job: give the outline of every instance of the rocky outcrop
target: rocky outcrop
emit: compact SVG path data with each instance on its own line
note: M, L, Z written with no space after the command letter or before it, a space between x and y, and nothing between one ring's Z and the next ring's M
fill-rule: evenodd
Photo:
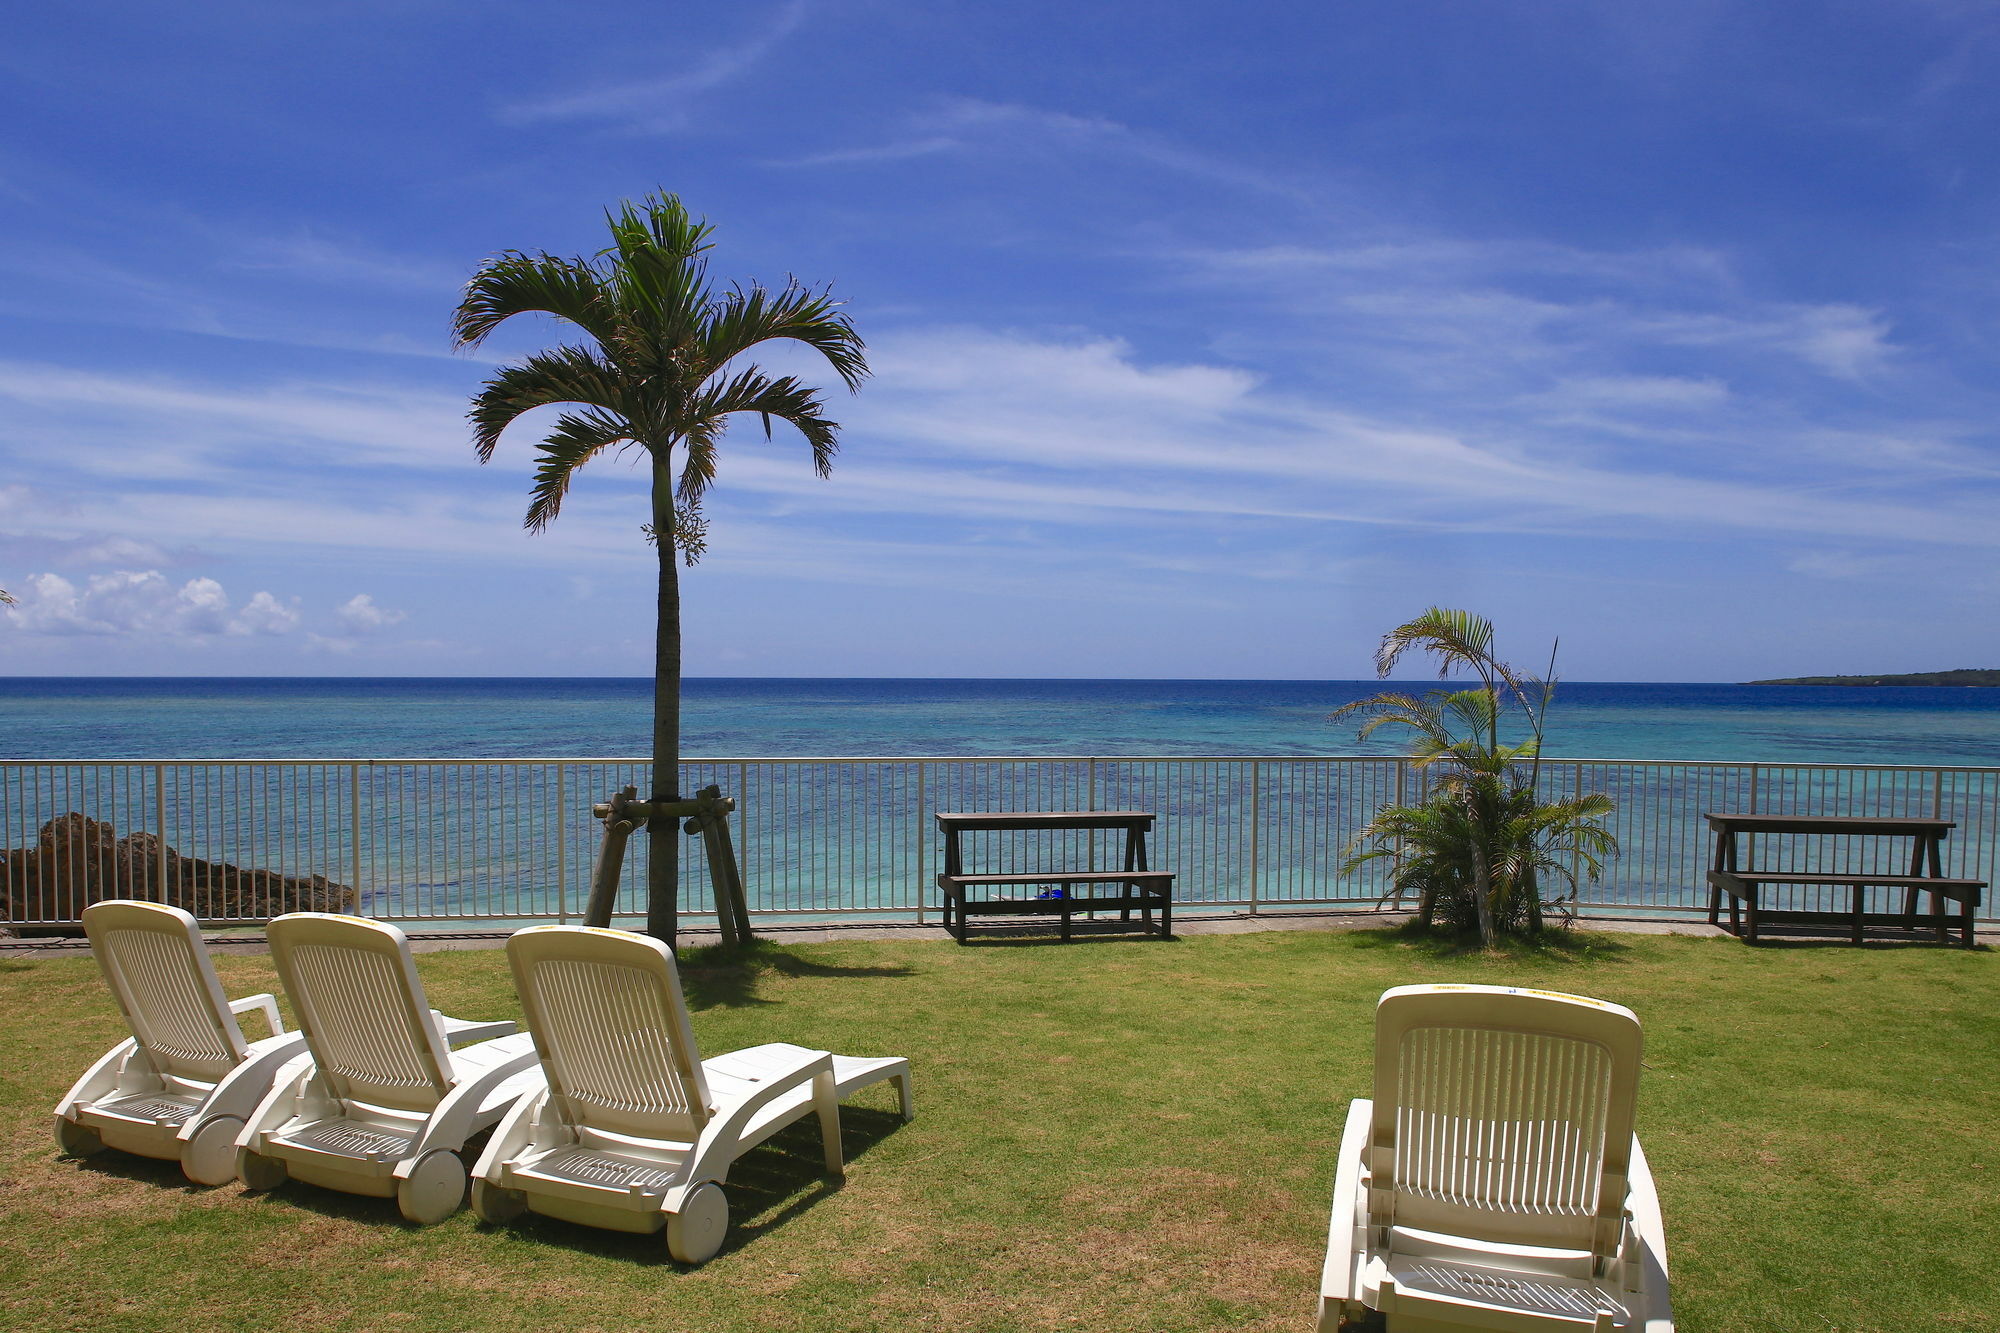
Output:
M112 824L69 812L43 824L34 847L0 852L0 923L77 920L86 905L107 898L138 898L182 907L203 920L261 920L290 911L349 911L358 900L354 889L319 875L299 877L184 856L147 831L117 837Z

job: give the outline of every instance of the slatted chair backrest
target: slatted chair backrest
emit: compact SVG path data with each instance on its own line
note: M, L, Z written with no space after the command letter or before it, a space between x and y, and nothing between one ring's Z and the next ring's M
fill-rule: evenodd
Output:
M247 1044L226 999L194 917L182 909L155 903L127 900L104 900L86 908L81 917L94 954L132 1034L160 1075L211 1085L224 1077L246 1057Z
M552 925L527 928L511 936L507 948L518 991L551 1091L571 1124L628 1136L682 1142L694 1142L712 1114L713 1105L690 1026L673 952L660 941L641 935L601 929Z
M291 1001L320 1075L340 1099L420 1113L434 1109L453 1082L450 1049L435 1013L430 1009L404 933L391 924L335 914L295 913L273 918L267 931L277 972Z
M1377 1009L1375 1094L1370 1150L1372 1222L1504 1243L1616 1254L1622 1231L1641 1050L1639 1020L1621 1006L1579 996L1492 986L1434 985L1393 988L1382 996Z

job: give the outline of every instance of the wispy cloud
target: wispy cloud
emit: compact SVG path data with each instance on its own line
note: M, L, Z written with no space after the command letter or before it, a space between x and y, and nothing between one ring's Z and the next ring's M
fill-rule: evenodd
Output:
M768 57L803 25L811 9L806 0L786 0L758 31L741 43L707 53L688 69L672 75L601 86L511 104L500 109L500 118L509 123L573 120L613 120L641 132L668 133L687 126L692 99L742 78Z
M893 161L958 152L1091 158L1138 165L1257 194L1282 196L1297 201L1313 201L1322 195L1308 183L1263 170L1244 161L1202 152L1111 118L1079 114L1029 105L960 97L947 99L907 116L899 132L883 142L829 150L769 162L776 167L819 167Z
M819 482L783 435L771 446L746 427L724 446L711 561L717 568L768 570L778 554L731 547L733 526L784 517L801 546L840 545L848 567L870 559L941 567L935 525L955 521L995 532L1006 549L1066 549L1119 528L1142 550L1178 526L1259 522L1280 572L1287 538L1330 527L1432 533L1518 533L1679 540L1700 532L1994 548L2000 532L1991 521L1993 468L1984 452L1959 445L1948 422L1869 430L1788 416L1710 375L1589 374L1560 353L1547 389L1504 397L1448 395L1425 404L1424 420L1351 406L1336 392L1273 382L1235 365L1147 360L1117 338L1047 338L968 328L922 328L875 339L876 381L844 411L848 449L832 483ZM226 534L232 546L514 560L574 569L633 556L643 485L611 459L586 471L561 524L530 542L518 529L527 454L512 449L484 473L472 468L454 398L364 386L304 386L236 393L159 378L125 378L0 366L0 398L62 410L70 466L93 479L64 493L61 513L29 517L15 532L82 560L93 535L112 531L162 550L192 534ZM864 513L906 515L910 531L855 544L845 525ZM342 633L383 626L396 614L358 597L336 615ZM270 447L297 440L314 464L269 475ZM374 478L389 464L405 479L388 488L337 481L347 464ZM962 540L961 570L985 557ZM161 439L188 442L155 458Z
M1315 248L1291 245L1216 251L1187 251L1165 257L1180 267L1180 281L1204 291L1252 297L1273 313L1291 315L1362 354L1384 360L1421 348L1425 375L1456 374L1515 383L1538 363L1551 375L1582 365L1615 366L1661 350L1690 349L1728 354L1737 373L1756 369L1749 359L1776 355L1830 378L1861 384L1894 367L1898 353L1890 321L1882 312L1844 301L1810 304L1749 296L1724 255L1688 247L1626 251L1446 238L1432 241Z
M287 236L254 239L232 246L226 264L247 270L289 272L324 282L339 283L359 282L394 290L436 293L460 288L469 274L462 268L377 251L353 243L338 243L304 228Z
M899 161L951 152L963 148L966 141L947 135L925 135L871 146L833 150L791 158L770 161L767 165L782 167L810 167Z
M365 385L300 384L237 390L163 375L97 373L19 361L0 363L0 400L13 404L9 422L0 428L0 444L31 432L64 437L72 444L62 459L68 468L184 481L214 475L218 467L240 475L245 450L268 459L273 448L308 446L317 465L419 468L462 467L471 456L460 399L445 394Z
M891 511L935 520L950 514L989 523L1014 516L1056 529L1252 518L1293 524L1678 540L1696 534L1788 534L1990 548L2000 544L1989 485L1984 455L1912 435L1892 454L1893 436L1842 436L1823 426L1757 413L1714 380L1657 376L1563 380L1552 394L1462 407L1463 427L1416 424L1356 411L1296 389L1279 390L1238 369L1205 365L1148 365L1117 340L1056 341L967 330L928 329L876 342L877 379L849 416L850 453L830 485L762 447L731 447L723 461L722 493L753 493L819 510ZM1619 423L1647 448L1581 447L1576 426L1587 410ZM1942 500L1933 492L1948 477L1960 484ZM1442 402L1430 414L1449 419L1459 405ZM1863 496L1848 493L1863 476L1873 479Z

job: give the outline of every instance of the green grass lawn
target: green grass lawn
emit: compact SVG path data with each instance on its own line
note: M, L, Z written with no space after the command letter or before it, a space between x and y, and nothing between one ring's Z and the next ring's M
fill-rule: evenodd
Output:
M886 1088L869 1089L847 1112L848 1184L823 1188L810 1121L744 1159L729 1187L735 1227L722 1255L698 1270L672 1264L663 1242L542 1221L485 1229L466 1213L430 1230L401 1224L393 1204L291 1185L269 1196L187 1187L175 1166L106 1154L84 1162L57 1155L47 1114L69 1081L123 1032L90 960L0 961L0 1326L23 1330L728 1330L1309 1329L1326 1229L1334 1147L1348 1098L1368 1090L1371 1005L1386 986L1434 980L1532 984L1610 998L1639 1012L1649 1040L1639 1122L1662 1195L1680 1327L1691 1331L2000 1329L2000 959L1940 948L1763 947L1687 937L1580 936L1571 948L1503 957L1455 954L1369 931L983 945L857 943L767 950L755 968L688 966L697 1035L709 1053L778 1038L853 1054L906 1054L914 1065L918 1119L901 1126ZM427 954L420 964L434 1004L472 1019L518 1014L499 953ZM273 986L265 958L219 958L231 994Z

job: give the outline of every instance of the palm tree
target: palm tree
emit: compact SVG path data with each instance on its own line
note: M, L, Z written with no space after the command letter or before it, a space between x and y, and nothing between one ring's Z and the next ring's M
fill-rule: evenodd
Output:
M1594 878L1618 844L1600 821L1615 808L1609 798L1594 793L1551 802L1539 799L1538 783L1545 714L1555 692L1553 648L1549 672L1538 680L1496 658L1493 624L1471 613L1434 607L1386 634L1375 657L1378 674L1386 677L1407 651L1419 650L1437 661L1441 679L1463 669L1477 675L1480 687L1419 696L1391 691L1342 707L1332 716L1365 715L1362 738L1390 724L1413 732L1412 764L1436 783L1435 795L1415 806L1384 806L1355 837L1344 870L1383 858L1393 862L1390 896L1416 895L1418 928L1428 928L1439 911L1456 929L1476 928L1488 948L1502 931L1541 928L1543 883L1568 880L1573 894L1579 868ZM1510 704L1522 714L1528 734L1518 742L1502 742L1501 721Z
M824 416L818 390L791 376L772 376L740 359L760 344L787 339L818 351L851 392L868 376L864 344L829 292L792 281L776 292L754 284L717 289L707 278L710 225L693 219L676 196L659 193L607 212L612 244L592 259L507 251L485 262L469 283L452 320L455 346L472 349L512 316L537 313L563 320L585 338L535 353L488 379L468 410L479 459L489 461L504 429L524 413L547 405L567 408L542 442L525 527L540 532L556 517L576 471L607 449L643 448L650 457L651 523L645 530L658 558L657 617L651 800L679 800L681 635L677 558L693 565L706 544L700 501L716 474L718 441L734 414L755 414L769 439L773 418L791 424L806 439L817 474L827 476L837 447L838 425ZM674 941L678 888L677 819L656 814L649 821L647 932Z

